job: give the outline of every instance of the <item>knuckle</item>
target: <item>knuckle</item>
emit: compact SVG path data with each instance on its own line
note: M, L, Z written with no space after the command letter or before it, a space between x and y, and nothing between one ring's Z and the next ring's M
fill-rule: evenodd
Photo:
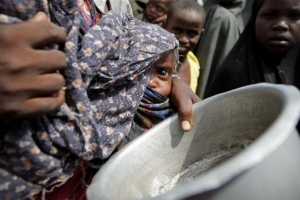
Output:
M7 117L11 115L13 115L17 113L18 113L20 107L20 103L18 100L17 102L15 98L4 98L6 99L1 99L0 102L0 114L1 116L5 116Z
M58 41L60 40L62 35L65 36L65 31L64 33L63 28L59 27L54 24L50 22L40 22L44 27L44 28L46 31L50 40L54 41Z
M185 117L189 116L191 114L189 110L187 109L182 108L180 111L181 115Z

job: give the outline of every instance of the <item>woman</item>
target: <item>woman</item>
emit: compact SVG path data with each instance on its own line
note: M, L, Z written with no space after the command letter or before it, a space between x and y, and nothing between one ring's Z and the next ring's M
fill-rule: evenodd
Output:
M209 88L206 92L205 98L224 92L244 86L262 82L293 85L300 88L299 68L300 60L299 52L300 40L300 2L296 0L255 0L253 6L251 19L234 47L217 71Z
M208 86L215 71L235 44L249 19L249 15L251 8L252 0L213 0L209 1L206 1L204 5L207 15L203 34L199 43L199 47L195 50L195 54L200 62L201 68L201 75L198 82L197 95L201 98L203 98L204 93Z

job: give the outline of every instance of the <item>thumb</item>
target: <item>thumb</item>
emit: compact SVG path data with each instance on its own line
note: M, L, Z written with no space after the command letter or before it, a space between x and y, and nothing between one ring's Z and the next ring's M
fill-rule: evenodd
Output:
M29 22L41 22L45 21L46 22L50 22L50 20L46 14L46 13L40 11L38 12L37 12L35 16L33 18L26 20Z

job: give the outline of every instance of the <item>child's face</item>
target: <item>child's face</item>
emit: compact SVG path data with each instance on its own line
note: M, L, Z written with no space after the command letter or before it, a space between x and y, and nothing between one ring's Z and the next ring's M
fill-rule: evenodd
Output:
M179 51L179 55L182 56L186 56L188 52L193 50L197 44L200 38L203 31L204 22L205 22L204 16L200 13L193 10L182 9L178 9L176 13L174 13L172 17L168 21L165 28L170 32L173 33L179 42L180 46Z
M157 18L167 14L168 8L171 3L175 1L173 0L149 0L149 1L146 7L145 13L148 18L150 22Z
M255 22L256 36L258 40L265 48L271 52L276 53L284 53L286 52L296 45L300 43L300 0L265 0L265 1L259 11Z
M173 52L169 52L169 53L163 56L155 62L151 71L150 79L148 85L150 88L158 92L163 95L167 96L170 94L171 90L172 74L173 70L174 54Z

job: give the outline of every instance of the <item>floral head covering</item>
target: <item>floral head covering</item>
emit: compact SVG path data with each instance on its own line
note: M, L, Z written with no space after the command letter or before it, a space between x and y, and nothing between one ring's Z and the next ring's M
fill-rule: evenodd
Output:
M65 27L68 35L64 50L67 56L67 65L63 73L66 81L66 103L58 110L50 114L33 119L24 120L19 122L1 127L0 164L0 191L2 199L10 199L27 198L39 192L46 187L65 182L82 162L108 158L118 145L129 132L134 114L142 97L148 82L149 76L153 62L166 52L177 49L178 43L174 36L158 26L147 24L128 15L118 13L111 11L106 15L85 34L79 42L80 16L77 6L76 1L66 0L2 0L0 4L0 23L16 23L27 19L35 15L37 11L44 11L55 24Z

